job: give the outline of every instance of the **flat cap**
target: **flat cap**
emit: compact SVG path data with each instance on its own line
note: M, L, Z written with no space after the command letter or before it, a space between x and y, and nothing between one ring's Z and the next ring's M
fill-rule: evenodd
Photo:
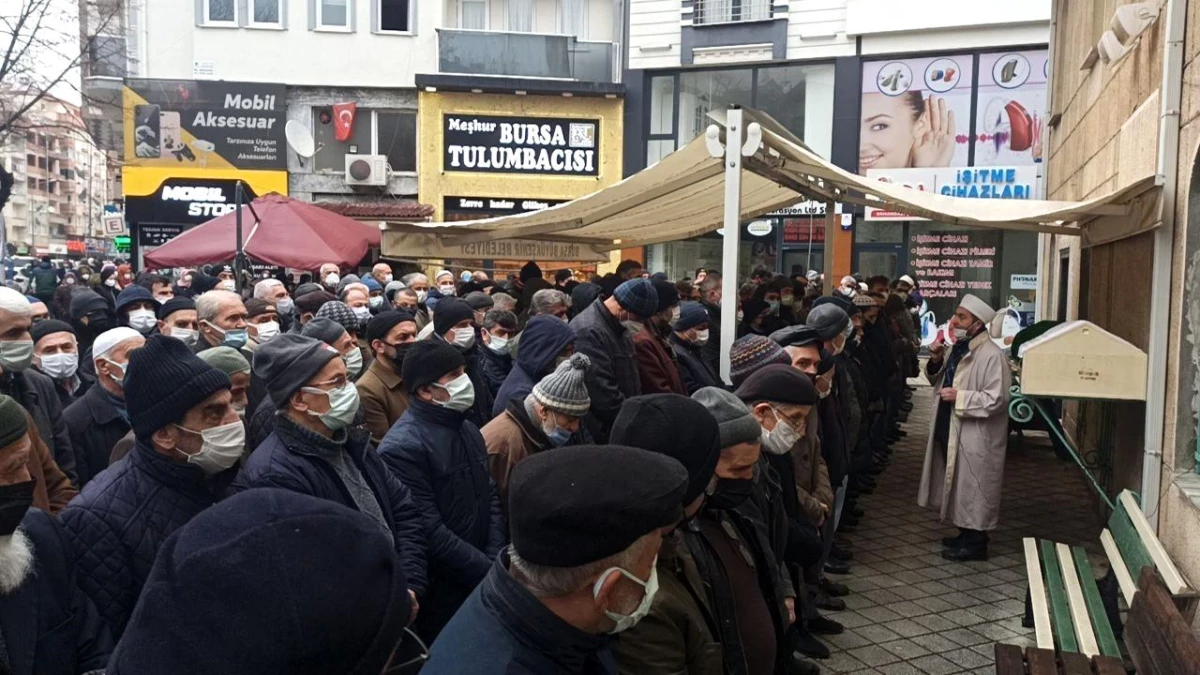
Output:
M323 342L332 346L336 342L342 338L347 332L344 326L330 318L324 317L319 317L311 320L303 326L300 334Z
M813 405L817 403L817 394L811 378L789 365L773 364L765 367L751 374L735 392L736 396L747 404L762 401L800 405Z
M462 300L475 311L491 309L494 305L494 299L483 291L474 291L467 294Z
M849 319L848 314L841 308L833 304L827 304L812 308L805 323L810 327L815 328L823 340L832 340L844 332Z
M269 301L259 298L252 298L245 301L245 307L247 311L247 318L253 318L271 312L278 312L274 302Z
M722 448L755 441L761 437L762 428L744 402L731 392L722 388L709 386L701 388L694 393L692 398L703 406L717 420L720 431L720 444ZM776 367L792 368L778 363Z
M823 341L817 329L806 325L796 325L777 330L770 334L770 339L781 347L798 346L804 346L814 344L820 345Z
M193 299L185 296L176 296L168 300L159 307L157 315L159 319L164 320L173 313L182 310L195 310L196 306Z
M626 550L640 538L656 529L672 525L683 517L682 503L689 481L687 470L678 461L665 455L620 445L572 446L535 454L517 464L510 475L509 507L512 545L521 558L531 563L552 567L571 568L596 562Z
M65 332L75 335L75 332L71 325L65 322L53 319L47 319L33 323L30 329L30 333L35 344L43 338L54 333Z

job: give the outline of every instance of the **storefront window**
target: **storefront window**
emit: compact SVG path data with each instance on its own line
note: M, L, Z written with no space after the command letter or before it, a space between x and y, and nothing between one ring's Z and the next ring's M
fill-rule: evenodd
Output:
M789 65L777 67L762 68L757 71L757 81L755 107L769 114L800 138L822 157L829 157L831 152L833 111L834 68L826 65L814 66Z
M653 78L651 84L649 133L652 135L657 134L671 134L673 130L672 119L674 96L674 76L663 76Z
M880 243L902 243L904 235L904 222L868 221L860 219L855 225L855 244Z
M653 165L668 155L675 150L675 140L649 140L647 146L647 166Z
M712 71L690 71L680 74L679 111L679 123L678 138L680 145L685 145L703 132L711 122L707 115L711 110L727 108L732 105L753 106L752 91L753 69L731 69Z

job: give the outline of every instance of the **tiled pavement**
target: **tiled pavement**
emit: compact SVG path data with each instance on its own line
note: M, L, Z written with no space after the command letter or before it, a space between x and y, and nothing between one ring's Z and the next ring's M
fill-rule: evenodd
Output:
M931 408L929 387L922 386L913 394L914 409L904 427L909 436L896 443L891 465L879 477L876 493L862 496L860 504L866 513L856 532L846 536L853 542L855 557L852 575L831 578L846 583L853 591L846 599L847 611L826 613L847 627L843 634L824 638L831 647L832 657L819 663L823 673L907 675L912 674L993 673L993 643L1032 644L1033 630L1021 627L1026 588L1021 537L1034 536L1083 545L1096 554L1100 527L1085 480L1077 466L1056 460L1044 435L1026 435L1024 442L1011 435L1007 458L999 529L991 533L990 558L987 562L953 563L940 558L940 538L957 533L953 526L939 524L937 513L916 506Z

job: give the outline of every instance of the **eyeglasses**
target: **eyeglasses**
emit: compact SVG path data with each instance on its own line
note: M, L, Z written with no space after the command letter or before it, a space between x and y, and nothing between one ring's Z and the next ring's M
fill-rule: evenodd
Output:
M340 389L349 383L348 377L341 376L333 379L314 383L308 386L316 388L325 389L327 385L329 390Z

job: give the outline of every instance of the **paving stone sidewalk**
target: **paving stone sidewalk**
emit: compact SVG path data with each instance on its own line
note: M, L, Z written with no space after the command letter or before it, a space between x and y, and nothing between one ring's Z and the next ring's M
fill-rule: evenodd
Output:
M852 588L845 611L827 614L846 626L845 634L824 638L831 647L831 659L818 662L824 673L896 675L970 673L993 673L993 643L998 642L1033 645L1033 630L1021 627L1026 587L1021 537L1036 536L1085 546L1093 555L1100 551L1098 541L1101 524L1093 508L1094 502L1079 467L1056 459L1044 434L1011 436L1007 456L999 530L991 533L990 558L987 562L955 563L942 559L940 538L958 533L952 526L939 524L937 513L917 506L916 501L929 426L931 389L921 385L913 395L914 408L904 428L909 435L895 444L891 465L880 475L876 492L859 501L866 514L856 532L848 535L854 546L853 574L831 578Z

